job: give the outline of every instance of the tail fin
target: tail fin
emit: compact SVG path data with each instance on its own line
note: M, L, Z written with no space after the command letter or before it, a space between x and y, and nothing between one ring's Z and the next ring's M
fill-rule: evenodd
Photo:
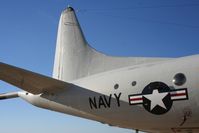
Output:
M89 46L84 36L77 19L73 8L72 7L68 7L65 11L62 12L59 23L57 40L55 58L53 74L53 77L60 80L67 81L71 81L77 79L94 74L114 69L131 65L134 65L143 63L163 60L164 59L157 58L153 58L131 57L114 57L108 56L99 52L98 52Z

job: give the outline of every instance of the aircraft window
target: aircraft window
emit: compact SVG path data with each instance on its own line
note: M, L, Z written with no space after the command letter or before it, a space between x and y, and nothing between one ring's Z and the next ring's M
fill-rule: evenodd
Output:
M116 83L114 86L114 89L118 89L119 87L118 83L117 85Z
M186 81L186 78L184 74L182 73L178 73L174 76L173 81L173 83L178 86L179 86L183 85Z
M135 81L134 81L130 84L133 86L134 86L138 83Z

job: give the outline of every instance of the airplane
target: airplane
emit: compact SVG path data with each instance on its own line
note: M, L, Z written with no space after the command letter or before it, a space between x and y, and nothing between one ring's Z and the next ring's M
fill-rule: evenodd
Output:
M195 55L177 58L163 58L141 57L115 57L107 55L97 51L88 44L84 36L76 16L75 11L72 7L67 7L62 13L60 18L58 30L54 65L52 78L47 76L7 64L0 62L0 80L22 89L22 91L4 93L0 95L1 100L19 97L31 104L38 107L71 115L104 123L122 128L133 129L137 132L142 131L152 133L195 133L199 132L199 82L199 55Z

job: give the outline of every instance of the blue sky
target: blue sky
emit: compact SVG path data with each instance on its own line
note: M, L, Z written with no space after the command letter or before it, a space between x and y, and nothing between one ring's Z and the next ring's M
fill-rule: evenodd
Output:
M125 56L140 56L163 57L178 57L191 55L199 53L199 0L169 0L165 1L153 0L150 1L146 0L99 0L101 1L93 0L47 0L1 0L0 5L0 61L18 66L36 72L51 76L52 72L58 23L61 11L69 5L73 6L78 11L77 15L88 42L96 49L110 55ZM56 132L63 133L67 132L98 133L104 132L125 133L131 133L131 130L113 128L103 124L63 114L37 108L27 103L20 99L12 99L14 100L0 101L1 132L8 133L36 133L52 133ZM0 81L0 93L7 92L18 90L18 89Z

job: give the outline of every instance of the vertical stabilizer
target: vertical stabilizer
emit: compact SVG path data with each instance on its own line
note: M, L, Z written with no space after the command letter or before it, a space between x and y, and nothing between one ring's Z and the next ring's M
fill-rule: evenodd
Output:
M86 62L87 58L86 58L89 51L86 40L85 39L76 16L73 8L72 7L68 7L65 11L62 12L59 23L57 39L56 52L54 66L53 77L61 80L68 81L75 79L82 76L79 71L83 71L81 68L89 67L83 62ZM83 73L85 72L80 72Z
M155 58L133 57L116 57L108 56L95 50L89 46L84 36L77 19L73 8L72 7L68 7L67 9L62 12L59 23L57 39L55 58L53 74L53 77L60 80L66 81L70 81L81 78L87 76L102 72L127 66L140 64L150 62L155 62L165 60L169 60L166 58Z

